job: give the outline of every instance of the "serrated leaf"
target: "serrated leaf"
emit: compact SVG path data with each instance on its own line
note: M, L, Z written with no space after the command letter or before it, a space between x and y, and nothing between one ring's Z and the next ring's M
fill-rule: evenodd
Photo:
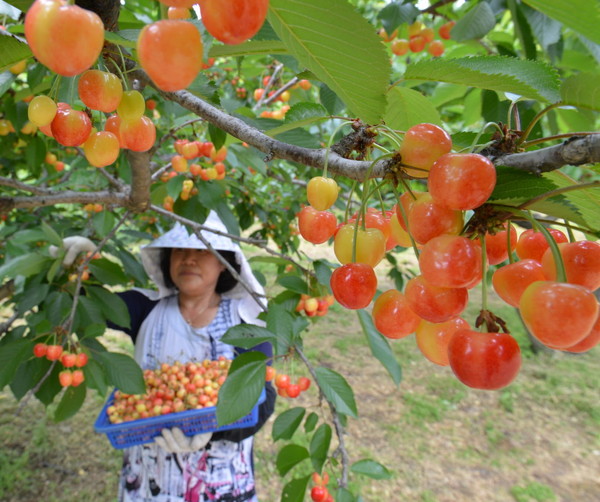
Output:
M278 54L288 54L289 52L286 46L280 40L262 40L260 41L250 41L236 45L212 45L208 54L209 57L237 57L257 55Z
M322 469L327 457L332 436L332 432L331 427L327 424L322 424L315 432L310 443L310 456L313 467L316 472L321 472Z
M218 425L229 424L247 415L258 401L265 384L266 357L263 353L254 351L244 353L235 358L229 370L229 374L219 392L216 414Z
M408 80L421 80L453 83L467 86L512 93L523 97L556 103L560 98L558 74L555 69L540 61L532 61L500 56L478 56L465 58L425 60L409 65L404 76Z
M301 462L309 457L309 452L305 447L294 444L288 444L279 451L276 461L276 466L281 477L283 477L294 467Z
M459 42L469 40L480 39L493 29L496 22L494 14L490 6L487 2L479 2L478 4L459 19L453 27L451 31L451 38Z
M293 436L293 435L301 423L306 411L306 409L302 407L294 407L279 414L273 423L272 432L272 437L274 441L281 439L290 440Z
M96 389L100 395L105 396L107 392L108 387L108 383L104 372L101 365L91 358L83 369L87 386L92 389Z
M63 421L75 415L79 411L85 400L87 385L86 387L85 383L76 387L70 387L66 388L59 403L58 404L54 414L54 421L57 422Z
M88 267L91 272L102 284L115 285L126 283L128 279L119 265L105 258L101 258L90 261Z
M278 277L276 282L285 288L300 294L308 294L308 286L306 282L300 277L295 275L282 275Z
M597 111L600 111L600 89L597 84L600 74L586 73L578 73L567 78L563 83L560 90L562 99L565 105L572 105L581 108L585 108Z
M60 247L63 243L62 239L56 231L49 225L44 221L41 222L41 228L45 236L49 243L53 244Z
M309 125L315 122L319 122L330 117L323 106L315 103L307 103L303 102L294 105L286 112L284 125L279 126L265 131L266 134L272 137L291 130Z
M315 370L319 386L328 400L332 402L338 412L356 418L358 413L352 389L342 375L330 369L322 367L319 367Z
M116 224L116 219L112 213L105 210L94 214L92 218L92 222L95 230L97 234L101 237L105 237L109 232L111 232Z
M328 85L345 103L352 113L368 123L377 123L382 117L385 107L385 93L391 70L391 65L384 46L369 22L355 11L354 7L344 0L270 0L268 19L275 32L294 57L320 80ZM369 65L365 66L363 61L369 61Z
M364 459L354 463L351 467L351 472L364 475L374 479L382 480L391 478L391 473L386 467L379 463L370 459Z
M50 284L35 284L25 290L23 295L23 299L18 303L17 308L20 315L21 315L43 302L47 296L50 288Z
M94 354L95 359L102 365L110 383L115 386L124 393L133 394L141 394L145 392L145 384L142 370L135 360L126 354L110 352L102 352Z
M388 106L384 118L385 123L393 129L400 130L406 130L412 126L421 123L429 123L441 125L441 119L437 110L430 101L421 93L412 89L403 87L393 87L388 93Z
M393 2L382 8L377 17L377 18L382 24L387 33L391 35L396 28L403 23L412 24L416 18L420 13L419 9L415 6L407 3L401 4L398 2Z
M523 0L524 3L571 28L597 44L600 44L600 34L598 27L600 24L600 5L597 1L581 0Z
M357 315L370 347L372 353L381 363L388 372L397 386L402 378L402 370L387 340L374 326L371 315L363 309L357 310Z

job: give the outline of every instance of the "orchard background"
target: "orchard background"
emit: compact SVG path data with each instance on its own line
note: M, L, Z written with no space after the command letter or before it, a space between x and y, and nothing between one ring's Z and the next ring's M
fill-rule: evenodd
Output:
M136 250L179 220L197 231L212 208L242 245L268 290L266 329L230 332L232 344L251 346L267 338L275 344L277 372L310 378L314 385L297 399L279 397L277 415L260 437L259 473L266 499L303 500L314 487L313 472L328 472L334 500L409 500L454 500L486 492L488 500L598 500L598 462L597 347L582 355L546 348L526 333L516 310L494 297L490 276L510 260L491 265L481 285L469 290L469 307L460 315L473 327L482 310L502 319L519 344L524 363L515 382L496 392L469 389L457 380L450 368L431 364L416 347L413 336L393 341L374 328L370 308L351 310L336 304L306 309L308 298L326 299L330 294L330 276L340 266L331 240L312 246L298 232L298 214L307 203L307 182L324 173L341 188L331 212L340 224L355 214L380 214L387 223L401 193L427 191L427 185L399 156L407 129L422 123L435 124L450 134L453 152L482 154L496 167L496 186L484 205L461 213L465 234L473 238L499 231L508 219L519 234L539 222L563 231L570 239L596 243L600 229L599 147L597 94L600 6L587 0L435 2L269 0L266 21L250 40L224 44L206 30L196 7L185 22L200 32L202 57L194 60L199 70L182 89L156 80L181 73L164 66L176 57L149 62L139 41L143 27L169 16L166 5L151 1L77 3L98 13L105 35L57 50L57 43L25 35L24 19L32 1L0 2L0 166L1 266L0 384L3 408L1 470L19 478L37 454L55 459L48 470L64 481L59 466L72 453L68 435L88 431L107 393L115 386L135 394L143 389L142 372L128 355L130 349L105 332L106 319L127 324L125 309L113 291L149 285ZM81 91L83 69L65 71L77 58L70 49L96 46L102 51L88 64L115 75L133 100L143 95L143 133L117 127L120 145L110 163L93 155L109 148L71 139L79 130L57 125L44 132L29 121L32 98L44 95L69 106L58 111L101 131L110 131L113 111L91 110ZM240 403L235 409L217 409L223 423L245 414L257 401L239 383L258 389L263 383L265 361L251 355L240 363L223 390L223 399ZM404 286L419 274L418 249L390 244L384 260L376 267L378 293ZM89 355L81 385L63 388L58 381L62 363L33 355L38 342ZM98 247L69 266L63 266L62 239L74 235L88 236ZM471 484L453 467L464 460L469 469L492 469L488 484L470 472ZM39 421L35 429L19 421L39 413L37 401L48 408L47 417L58 425ZM0 485L14 500L28 496L8 475ZM108 448L97 472L117 470L116 456ZM33 451L11 426L15 422L34 436ZM511 455L525 459L515 473L506 474ZM549 463L551 454L568 458L572 468ZM65 443L46 442L47 431L59 431ZM402 428L402 434L382 437L381 429ZM77 23L60 25L64 40ZM170 54L189 44L175 43L163 50ZM85 496L89 487L73 493L73 498ZM110 500L111 486L98 492ZM456 432L473 423L466 436ZM598 276L598 264L586 276ZM579 319L564 319L565 327Z

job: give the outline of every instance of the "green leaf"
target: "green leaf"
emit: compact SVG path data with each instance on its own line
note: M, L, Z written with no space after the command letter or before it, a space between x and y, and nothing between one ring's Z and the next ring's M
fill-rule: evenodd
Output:
M332 275L332 267L330 263L325 260L313 260L313 265L315 272L316 277L319 283L320 284L329 287L331 275Z
M92 218L92 222L95 230L98 235L103 238L112 231L116 224L116 220L112 213L108 211L104 210L94 214Z
M307 418L305 422L304 427L305 432L311 432L315 428L317 424L319 419L318 415L314 412L311 412Z
M212 45L208 54L209 57L238 57L255 55L278 54L289 54L287 47L281 41L275 40L262 40L260 41L249 41L242 44L234 45Z
M285 288L300 294L308 294L308 286L306 282L300 277L296 275L282 275L278 277L276 282Z
M108 384L106 377L101 365L96 361L94 359L90 359L87 365L83 368L85 379L87 386L91 389L96 389L101 396L105 396L107 392Z
M90 260L88 267L94 277L104 284L111 285L117 285L126 283L128 279L119 265L105 258Z
M34 0L5 0L5 4L6 3L22 11L22 12L26 12L32 4Z
M318 367L315 371L317 376L318 384L327 399L333 403L339 413L357 418L357 409L354 396L352 389L342 375L330 369L322 367Z
M32 53L28 45L14 35L10 34L4 30L0 30L0 72L3 72L15 64L21 61L32 57Z
M10 382L21 363L32 355L33 342L29 339L17 339L0 344L0 389L2 389Z
M307 477L293 479L284 486L282 493L281 502L303 502L305 497L305 493L311 476L305 476Z
M125 328L130 327L130 319L129 312L125 303L118 295L100 287L92 286L86 286L86 290L90 298L93 298L99 305L104 315L118 326Z
M377 17L377 18L382 24L387 34L391 35L398 26L405 23L408 24L412 24L420 13L419 9L413 5L406 3L401 5L399 2L393 2L382 8Z
M346 104L352 113L368 123L377 123L382 117L385 107L385 92L390 75L391 65L384 46L370 23L356 11L351 4L343 0L270 0L268 19L275 32L294 57L320 80L328 85ZM362 61L369 61L369 65L365 66Z
M229 424L247 415L257 403L265 384L266 357L263 353L254 351L240 354L232 363L227 377L223 385L220 389L216 412L218 425Z
M402 130L406 130L412 126L421 123L430 123L440 125L442 124L440 116L437 110L427 98L419 92L409 88L401 87L393 87L388 93L388 107L384 116L385 123L393 129Z
M266 319L267 327L270 331L277 334L287 340L294 335L293 325L294 315L280 305L272 305L268 310Z
M510 0L508 3L516 33L525 52L525 59L536 59L537 53L535 43L532 35L532 31L520 5L516 4L515 0Z
M42 271L51 260L49 258L36 253L28 253L7 261L0 268L0 279L7 278L14 278L18 276L28 277L36 274Z
M72 417L79 411L85 400L87 385L86 387L85 383L76 387L67 387L54 413L54 418L55 422L60 422Z
M121 34L109 31L105 31L105 40L110 43L124 47L129 48L135 49L137 45L137 39L129 39L122 36Z
M571 28L597 44L600 44L600 34L598 27L600 24L600 5L597 1L581 0L523 0L524 3Z
M290 440L301 423L306 411L306 409L302 407L294 407L279 414L273 423L272 432L272 437L274 441L281 439Z
M331 427L327 424L322 424L315 432L310 443L310 456L313 467L316 472L320 473L327 458L332 436L332 432Z
M596 73L578 73L567 78L563 83L560 89L562 100L566 105L572 105L581 108L585 108L597 111L600 111L600 90L597 84L600 74Z
M285 121L283 125L265 131L266 134L272 137L297 128L306 126L316 122L320 122L329 118L327 112L323 106L319 104L302 102L294 105L289 109L285 116Z
M277 455L276 464L280 476L284 476L294 467L301 462L309 457L309 452L305 447L294 444L288 444L281 449Z
M489 202L516 207L534 198L557 189L576 185L574 181L559 171L544 174L540 176L504 166L497 166L497 183ZM580 190L571 191L540 200L527 208L561 219L566 219L576 224L581 225L595 232L600 231L600 221L598 217L598 208L600 204L600 188L589 188Z
M48 242L57 246L60 247L63 245L63 241L59 234L48 224L43 220L41 224L41 228Z
M453 83L473 87L513 93L526 98L536 99L553 103L560 99L558 74L555 69L545 63L537 61L529 61L500 56L478 56L468 58L424 60L408 66L404 78L410 79Z
M251 324L240 324L229 329L221 339L225 343L235 346L247 349L250 349L264 342L276 343L278 335L263 327Z
M131 357L125 354L112 352L100 352L93 355L102 366L107 376L109 383L115 386L124 393L133 394L141 394L145 392L145 384L142 370L135 360Z
M18 368L10 384L11 391L17 400L22 399L26 394L30 390L38 383L50 367L51 362L44 358L31 358L22 363Z
M27 147L25 153L25 158L28 165L33 166L37 166L41 165L44 159L46 152L46 147L43 141L40 137L35 137L28 141Z
M397 386L402 378L402 370L387 340L374 326L371 315L363 309L357 310L357 315L370 347L372 353L381 363L388 372Z
M487 2L479 2L476 6L459 19L453 27L451 31L451 35L452 39L460 42L468 40L480 39L493 29L496 22L494 14L490 6Z
M386 467L379 463L370 459L364 459L354 463L351 467L351 472L364 475L377 480L390 479L392 475Z
M215 148L215 150L219 150L225 143L227 137L227 133L220 128L210 123L209 122L208 129L210 140L213 144Z
M17 308L20 315L21 315L43 302L47 296L50 288L50 284L35 284L25 290L23 295L23 299L18 303Z

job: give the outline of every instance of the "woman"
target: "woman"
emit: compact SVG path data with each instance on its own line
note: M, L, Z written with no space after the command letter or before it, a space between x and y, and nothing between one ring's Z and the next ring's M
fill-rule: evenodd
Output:
M221 233L202 232L202 240L179 224L141 250L143 266L157 285L159 291L133 290L119 294L128 306L131 318L130 329L120 328L131 336L135 345L135 359L143 369L153 369L164 363L195 361L224 357L231 359L243 351L220 341L224 333L232 326L242 323L261 324L257 317L262 309L252 296L208 247L207 243L223 257L238 273L241 279L259 296L264 294L239 246L226 236L227 230L216 214L212 211L204 225ZM150 501L154 502L257 501L255 491L252 446L253 436L273 412L276 391L267 383L266 399L259 407L259 421L254 427L204 434L185 439L179 430L165 430L156 442L126 449L119 487L119 500L126 502ZM273 357L270 344L262 344L252 349L263 351L268 358Z

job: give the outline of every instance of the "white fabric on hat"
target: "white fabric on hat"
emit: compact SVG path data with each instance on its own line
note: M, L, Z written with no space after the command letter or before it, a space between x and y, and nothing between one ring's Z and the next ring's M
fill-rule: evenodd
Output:
M207 245L194 234L189 232L185 226L177 222L172 229L141 249L141 258L144 268L149 276L157 285L158 291L139 290L154 300L175 294L177 289L167 287L160 265L161 253L164 248L177 248L208 249ZM253 274L249 263L238 244L225 234L229 232L215 211L211 211L202 226L221 233L216 233L206 230L200 232L202 237L217 251L231 251L235 253L236 260L240 267L240 278L262 301L265 306L264 289ZM262 325L264 323L256 318L263 310L261 306L239 281L233 289L223 294L224 297L239 299L238 306L240 318L249 323Z

